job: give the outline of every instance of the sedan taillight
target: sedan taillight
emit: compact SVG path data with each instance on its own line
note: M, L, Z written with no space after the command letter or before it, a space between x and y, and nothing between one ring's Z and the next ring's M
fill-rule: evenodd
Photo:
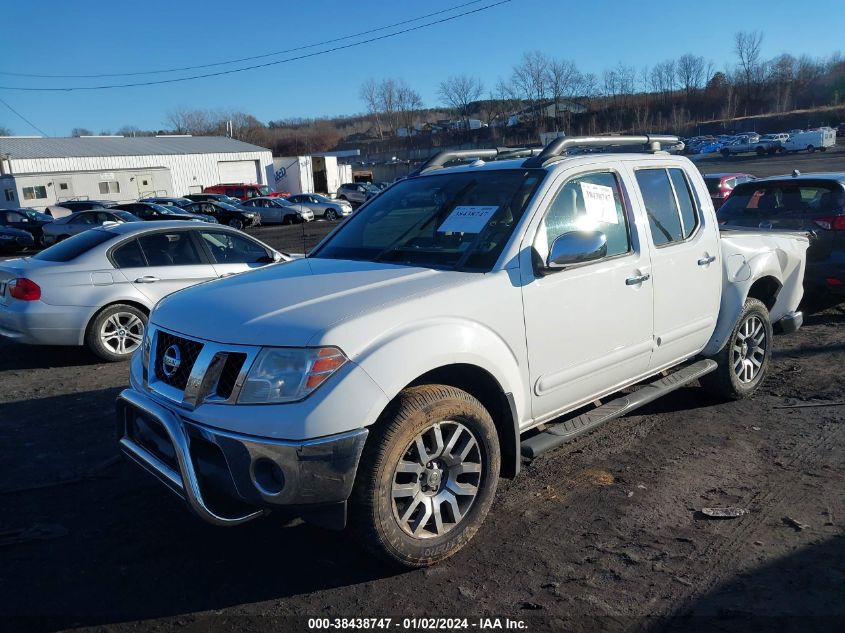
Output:
M817 225L826 230L841 231L845 231L845 214L840 216L837 216L821 218L817 218L814 220Z
M24 301L38 301L41 297L41 288L34 282L26 278L18 278L11 280L8 284L8 290L11 297Z

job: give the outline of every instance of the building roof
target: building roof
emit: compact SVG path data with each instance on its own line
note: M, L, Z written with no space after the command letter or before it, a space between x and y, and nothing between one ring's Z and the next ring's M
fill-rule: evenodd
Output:
M9 154L12 160L19 159L120 156L175 155L217 153L263 152L271 150L237 140L224 137L190 136L174 136L172 137L85 137L63 138L15 137L0 137L0 156Z

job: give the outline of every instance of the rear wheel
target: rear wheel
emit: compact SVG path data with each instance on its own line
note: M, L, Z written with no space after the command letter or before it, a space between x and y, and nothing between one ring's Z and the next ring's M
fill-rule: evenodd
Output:
M725 149L723 149L719 151L723 157L728 157L730 154L729 150Z
M458 551L471 539L487 515L495 494L500 468L500 454L497 432L490 415L477 399L462 390L442 385L425 385L407 389L398 396L372 430L362 455L350 506L350 528L366 548L383 559L407 567L425 567L444 560Z
M807 150L809 153L813 153L815 151L815 147L812 145L808 145L807 148Z
M105 360L114 362L127 359L141 346L148 316L134 306L123 304L114 304L103 309L90 323L85 338L87 347L96 355Z
M757 147L755 151L756 151L757 155L760 156L764 155L764 154L766 150L762 147Z
M827 148L826 146L823 146L819 148L819 151L824 152L828 149Z
M737 400L750 396L759 388L769 369L771 357L772 329L767 308L760 300L748 298L727 343L714 358L718 364L717 370L699 379L703 388L718 397L731 400Z

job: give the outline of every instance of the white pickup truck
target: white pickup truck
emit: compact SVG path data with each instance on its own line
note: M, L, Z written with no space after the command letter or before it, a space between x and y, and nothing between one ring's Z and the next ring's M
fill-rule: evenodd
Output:
M542 150L478 150L441 153L367 203L321 242L307 258L196 286L164 298L151 313L142 348L131 361L131 386L118 397L118 432L123 452L185 500L195 514L214 525L236 525L281 508L324 526L351 529L372 552L407 567L430 565L455 553L476 533L491 505L499 477L515 477L521 462L694 380L727 398L740 398L755 392L766 374L772 351L773 324L786 331L798 329L807 237L796 233L721 233L702 177L689 160L660 150L676 137L558 138ZM635 146L643 151L567 155L569 148Z

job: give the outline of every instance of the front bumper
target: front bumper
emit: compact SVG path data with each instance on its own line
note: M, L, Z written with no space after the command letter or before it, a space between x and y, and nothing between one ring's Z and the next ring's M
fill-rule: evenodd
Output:
M253 519L275 508L292 508L301 510L345 503L351 493L358 463L368 431L364 428L332 436L296 442L248 436L210 428L182 417L134 388L122 391L117 401L117 430L121 450L133 461L152 474L186 502L192 512L207 522L219 526L234 526Z

